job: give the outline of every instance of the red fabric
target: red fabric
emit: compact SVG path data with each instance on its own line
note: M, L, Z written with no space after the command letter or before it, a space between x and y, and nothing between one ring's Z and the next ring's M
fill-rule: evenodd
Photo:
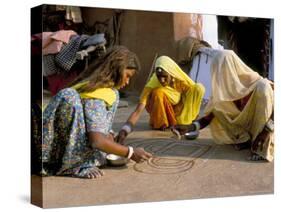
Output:
M48 87L50 91L53 96L59 91L67 86L67 84L73 81L77 76L78 75L76 71L73 71L67 74L68 75L64 74L60 73L61 74L54 74L47 77L47 79L49 87Z

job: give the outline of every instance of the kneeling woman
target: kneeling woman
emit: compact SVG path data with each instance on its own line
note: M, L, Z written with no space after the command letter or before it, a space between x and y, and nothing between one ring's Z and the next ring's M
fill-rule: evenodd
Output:
M191 124L197 117L200 111L200 106L205 90L201 84L197 84L190 79L172 59L166 56L160 56L155 63L155 72L149 80L144 89L141 95L139 104L137 105L136 109L130 116L127 122L119 133L119 137L118 141L122 142L125 136L130 132L133 125L135 125L140 116L145 107L150 115L150 124L153 129L158 129L163 130L167 128L176 129L178 126Z
M135 148L124 146L116 143L112 134L111 135L112 124L119 100L118 90L128 84L130 79L140 67L136 55L124 47L119 46L110 50L101 58L96 61L73 82L73 86L62 90L54 97L46 108L43 115L43 136L42 155L43 169L46 175L65 175L86 178L95 178L104 174L98 167L106 164L106 153L112 153L121 156L127 157L137 162L148 159L152 155L141 148Z
M203 49L202 52L206 51L212 60L211 73L212 79L211 83L212 87L212 95L205 109L205 116L198 120L188 127L188 131L203 129L209 125L214 141L218 144L232 144L237 149L250 148L251 154L249 160L262 160L273 161L274 157L274 83L262 77L256 72L250 68L236 55L234 51L228 50Z

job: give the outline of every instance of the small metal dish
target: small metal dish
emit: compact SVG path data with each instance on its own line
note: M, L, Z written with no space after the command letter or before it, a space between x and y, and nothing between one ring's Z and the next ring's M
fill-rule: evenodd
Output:
M130 160L124 157L113 154L108 154L106 157L107 163L108 165L113 166L122 166L126 165L129 161Z
M199 131L193 131L185 133L185 138L189 140L193 140L196 139L199 135Z

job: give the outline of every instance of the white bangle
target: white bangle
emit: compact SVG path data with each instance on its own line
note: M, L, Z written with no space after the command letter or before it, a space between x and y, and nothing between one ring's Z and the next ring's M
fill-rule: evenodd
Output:
M193 122L193 123L195 126L195 131L196 131L200 130L200 126L201 127L199 122L197 121Z
M128 147L128 153L127 158L130 159L134 153L134 151L133 147L129 146Z
M128 134L133 131L132 130L132 129L130 125L126 124L122 126L124 127L120 128L128 133L126 134Z
M113 135L115 135L115 134L114 130L110 129L112 130L109 130L109 133Z

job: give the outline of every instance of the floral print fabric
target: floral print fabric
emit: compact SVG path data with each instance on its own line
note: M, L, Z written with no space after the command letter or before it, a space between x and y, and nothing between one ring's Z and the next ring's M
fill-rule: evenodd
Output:
M107 135L111 129L114 116L119 100L119 95L117 90L115 90L117 98L116 102L110 107L107 106L103 100L95 99L81 99L76 90L69 88L60 91L51 101L43 112L43 132L42 155L43 168L45 173L49 175L65 175L78 176L95 166L97 167L106 164L105 155L107 154L97 149L93 149L90 145L87 136L87 132L99 132Z

